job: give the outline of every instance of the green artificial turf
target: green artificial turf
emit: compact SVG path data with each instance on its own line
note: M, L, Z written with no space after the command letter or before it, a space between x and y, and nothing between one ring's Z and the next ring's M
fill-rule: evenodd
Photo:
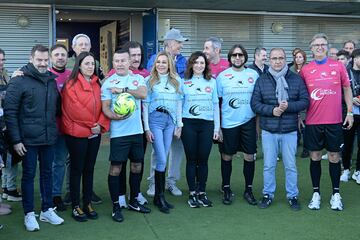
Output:
M108 157L109 145L105 143L100 150L95 170L94 188L97 194L103 198L103 204L93 206L99 214L99 219L80 223L74 221L70 216L70 208L65 212L58 213L66 220L62 226L53 226L47 223L39 222L41 228L39 232L27 232L23 225L23 216L21 203L12 203L13 213L7 216L0 216L0 222L6 226L0 232L0 240L34 239L38 240L47 239L59 240L66 239L84 239L88 240L113 239L121 240L182 239L186 240L195 239L199 240L206 239L263 239L333 239L344 238L348 240L359 238L360 186L353 181L346 183L341 183L341 193L345 207L344 211L338 212L330 209L329 202L331 191L331 186L328 171L328 161L322 161L322 168L321 191L322 200L321 211L308 210L307 205L312 193L309 171L309 159L297 158L297 162L299 177L300 202L303 210L296 212L290 210L286 198L284 182L284 174L282 162L278 162L277 175L277 189L274 202L268 209L260 209L256 206L249 206L242 197L244 189L244 180L242 172L243 161L241 155L237 155L233 160L232 183L232 189L236 196L232 205L226 206L221 203L222 196L219 190L221 182L220 165L218 149L214 144L209 161L209 175L207 187L208 198L215 204L212 208L191 209L187 204L188 195L185 174L185 160L182 167L182 179L177 183L184 193L182 197L174 197L169 194L166 195L168 201L176 206L169 214L164 214L158 211L154 205L150 203L151 213L146 215L126 210L122 211L125 219L122 223L113 222L110 216L112 209L107 185ZM259 151L254 182L254 194L257 199L261 198L262 185L263 179L262 175L263 163L261 151ZM150 150L149 146L145 160L145 171L142 186L142 191L146 197L147 183L146 179L148 175ZM38 214L40 207L39 184L36 179L36 209ZM152 198L148 198L151 203Z

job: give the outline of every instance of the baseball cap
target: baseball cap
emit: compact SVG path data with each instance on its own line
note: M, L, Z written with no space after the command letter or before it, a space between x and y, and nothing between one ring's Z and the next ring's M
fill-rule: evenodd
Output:
M185 38L181 35L180 30L173 28L171 30L167 31L164 37L164 40L175 40L181 42L187 41L190 39L186 38Z

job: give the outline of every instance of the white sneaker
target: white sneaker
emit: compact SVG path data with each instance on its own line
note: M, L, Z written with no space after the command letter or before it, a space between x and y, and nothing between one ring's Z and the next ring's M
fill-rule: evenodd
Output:
M53 225L59 225L63 223L64 221L64 219L63 219L56 214L55 209L57 208L50 208L46 211L45 212L41 211L40 216L40 221L47 222Z
M121 195L120 197L119 195L119 204L120 208L122 208L126 209L128 207L126 202L126 198L125 195Z
M328 154L323 154L325 155L322 155L321 159L323 160L327 160L328 158Z
M343 205L341 201L342 198L341 197L339 193L334 193L336 194L333 194L330 201L331 207L331 209L341 211L343 210Z
M38 223L36 219L36 216L34 212L30 212L26 214L24 220L24 224L27 231L36 231L40 230L39 224Z
M360 171L354 171L353 176L352 174L352 179L356 181L357 184L360 184Z
M321 199L320 194L318 192L314 192L311 200L308 206L308 208L314 210L318 210L320 209Z
M182 191L174 184L168 184L166 188L167 188L172 195L177 196L182 196Z
M348 181L350 178L350 171L349 169L345 169L341 175L340 177L340 181L344 182L348 182Z
M155 193L155 184L153 183L149 183L149 186L147 192L146 192L149 197L154 197Z
M137 198L136 198L138 202L142 205L148 204L148 200L145 198L141 192L139 192Z

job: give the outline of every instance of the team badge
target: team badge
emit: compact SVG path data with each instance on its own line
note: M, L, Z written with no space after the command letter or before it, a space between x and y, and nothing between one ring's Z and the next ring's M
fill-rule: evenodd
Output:
M136 80L134 80L133 83L134 86L138 86L139 82Z
M248 82L252 84L253 82L254 84L254 79L250 77L248 78Z
M211 87L207 86L205 89L205 90L207 93L211 93L212 90Z

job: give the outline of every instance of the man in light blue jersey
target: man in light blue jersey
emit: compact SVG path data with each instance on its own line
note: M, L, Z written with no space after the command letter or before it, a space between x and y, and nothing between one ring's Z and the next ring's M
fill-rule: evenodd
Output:
M218 92L221 104L221 130L223 137L223 142L219 144L219 148L221 156L222 189L224 193L223 203L227 205L231 204L233 200L233 194L230 187L230 181L232 169L232 157L239 151L243 152L244 160L243 172L245 179L245 186L244 197L250 205L256 205L257 202L252 193L252 186L255 168L254 155L256 152L256 117L250 106L250 102L255 83L259 76L256 71L245 67L248 57L247 50L241 45L236 43L229 51L228 56L228 60L231 65L231 67L220 73L216 79Z
M130 167L131 169L129 178L130 186L130 199L128 207L131 210L143 213L149 213L150 209L141 204L137 199L138 194L140 190L141 174L141 169L143 165L144 158L143 145L143 129L141 119L141 99L145 99L147 93L144 78L139 75L129 73L130 60L128 50L122 49L115 52L113 59L113 63L116 74L107 78L102 87L102 108L105 115L111 119L110 132L110 153L109 160L111 163L108 178L108 183L111 199L113 203L113 209L112 216L113 220L119 222L124 221L119 203L120 183L120 174L123 162L129 159L131 163ZM136 98L136 110L129 116L122 116L113 112L113 105L120 93L129 93Z

